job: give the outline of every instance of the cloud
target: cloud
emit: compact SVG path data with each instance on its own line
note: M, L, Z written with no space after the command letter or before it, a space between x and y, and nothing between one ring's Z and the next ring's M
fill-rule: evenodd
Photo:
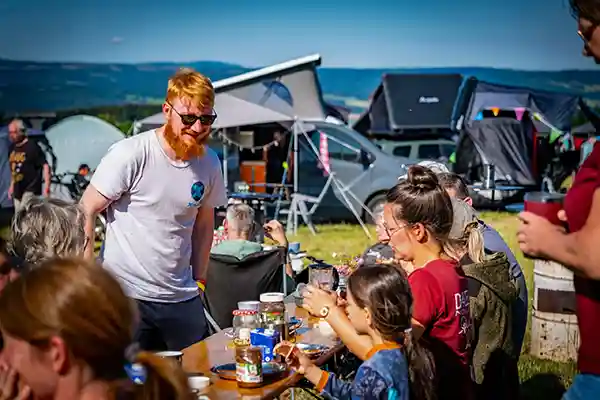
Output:
M111 43L115 44L119 44L123 42L124 40L124 38L116 36L111 39Z

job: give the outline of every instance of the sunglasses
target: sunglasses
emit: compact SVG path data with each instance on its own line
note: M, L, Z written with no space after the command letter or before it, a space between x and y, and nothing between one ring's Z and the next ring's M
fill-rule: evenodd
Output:
M217 114L213 109L213 114L202 115L188 114L182 114L177 111L171 104L167 102L167 103L171 108L180 118L182 122L185 126L191 126L195 124L199 120L202 125L207 126L212 125L217 118Z
M577 34L582 40L586 45L592 40L592 37L598 25L594 23L587 28L586 29L578 30Z

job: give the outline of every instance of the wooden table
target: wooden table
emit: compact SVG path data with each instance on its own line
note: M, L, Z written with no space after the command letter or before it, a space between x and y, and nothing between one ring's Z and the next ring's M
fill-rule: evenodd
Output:
M211 367L235 362L234 350L231 345L232 339L227 337L222 331L183 350L183 369L187 372L200 372L211 378L211 385L203 394L212 399L270 399L279 395L302 379L300 375L289 372L277 381L268 383L263 387L255 389L239 389L236 382L221 379L215 374L210 371ZM286 306L288 315L303 319L303 324L296 339L297 343L323 344L331 349L314 362L319 366L328 361L333 355L341 350L343 346L335 336L328 336L322 333L313 323L312 319L304 309L298 307L293 303L288 302Z

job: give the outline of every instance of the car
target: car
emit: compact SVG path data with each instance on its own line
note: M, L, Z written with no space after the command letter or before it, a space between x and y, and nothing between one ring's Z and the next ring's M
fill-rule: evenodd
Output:
M456 143L448 139L429 139L409 140L395 141L383 139L378 139L373 142L385 152L394 156L410 160L408 164L415 164L424 160L432 160L447 163L456 149Z

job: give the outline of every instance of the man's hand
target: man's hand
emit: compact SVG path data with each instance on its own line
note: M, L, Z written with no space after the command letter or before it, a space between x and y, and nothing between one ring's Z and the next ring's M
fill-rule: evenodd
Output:
M284 229L282 225L279 221L275 220L271 220L266 224L263 227L266 236L271 239L278 243L279 245L287 248L288 242Z
M564 229L553 224L546 219L530 212L522 212L519 216L521 224L517 233L517 238L521 249L524 253L534 257L547 257L548 252L565 234ZM564 213L559 213L559 219L565 218Z

